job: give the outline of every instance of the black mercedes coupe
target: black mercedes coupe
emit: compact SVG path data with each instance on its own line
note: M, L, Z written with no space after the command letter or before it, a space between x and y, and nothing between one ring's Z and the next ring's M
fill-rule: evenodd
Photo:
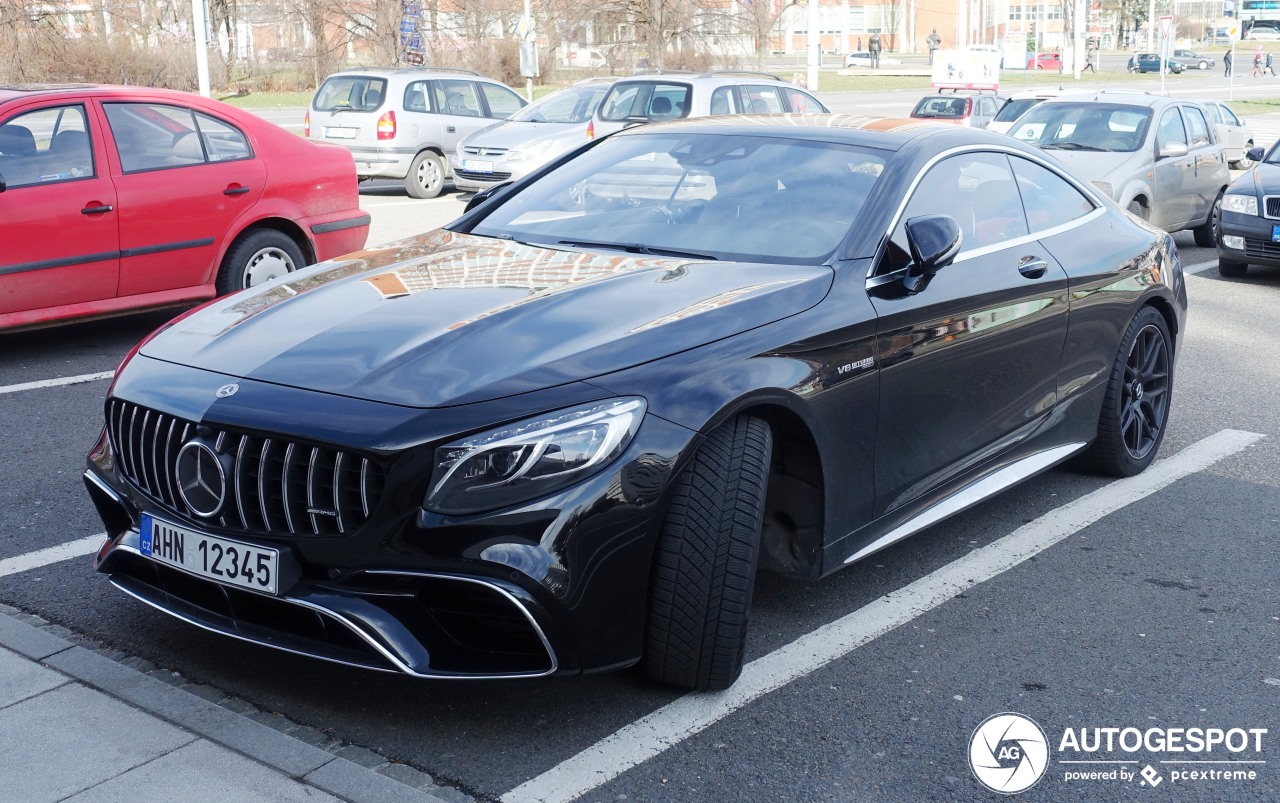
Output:
M105 429L89 456L86 484L108 531L95 566L131 596L209 631L346 664L433 677L511 678L590 672L639 664L655 680L698 689L726 689L741 671L754 580L759 569L811 581L864 558L1073 456L1110 475L1134 475L1152 462L1164 437L1188 299L1173 238L1128 215L1048 156L1007 137L951 126L839 116L737 116L643 126L589 144L521 181L486 192L447 228L320 264L195 309L149 336L122 363L105 402Z

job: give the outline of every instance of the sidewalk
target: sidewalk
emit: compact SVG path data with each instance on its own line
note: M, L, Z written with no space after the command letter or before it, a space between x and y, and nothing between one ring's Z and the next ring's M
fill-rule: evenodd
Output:
M33 803L40 801L128 801L132 803L195 801L202 803L274 803L347 801L357 803L447 803L439 797L268 726L71 642L0 611L0 782L0 800ZM430 776L402 766L408 780L431 783Z

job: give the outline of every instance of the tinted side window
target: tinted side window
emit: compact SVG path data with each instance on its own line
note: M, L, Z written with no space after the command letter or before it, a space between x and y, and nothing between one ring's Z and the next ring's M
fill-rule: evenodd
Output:
M1207 122L1202 112L1197 108L1187 106L1182 108L1183 115L1188 129L1191 147L1199 147L1209 145L1211 140Z
M1181 118L1176 108L1172 108L1165 111L1161 117L1157 133L1157 149L1161 149L1170 144L1177 143L1187 145L1188 141Z
M1054 228L1086 215L1095 208L1093 203L1083 194L1067 181L1043 166L1019 157L1010 157L1025 211L1030 231L1034 233Z
M458 116L482 117L480 98L477 95L474 83L470 81L460 80L441 80L437 82L444 94L444 104L443 113Z
M237 128L223 121L197 112L195 116L208 162L223 162L251 158L252 151L245 135Z
M91 143L83 107L78 104L42 109L17 116L0 125L0 171L9 189L36 184L49 184L96 176Z
M960 154L944 159L929 170L916 188L890 239L889 254L880 272L902 269L908 264L909 248L905 230L906 220L925 215L945 215L955 219L962 232L962 253L1025 235L1028 229L1017 184L1007 158L1002 154L977 152Z
M525 103L518 95L505 87L487 83L479 83L480 88L488 105L490 118L506 119L522 107Z
M428 82L424 81L413 81L406 86L402 103L405 111L425 113L430 110L429 104L430 90Z
M734 114L739 112L736 95L731 86L723 86L714 90L710 103L710 115L725 115Z

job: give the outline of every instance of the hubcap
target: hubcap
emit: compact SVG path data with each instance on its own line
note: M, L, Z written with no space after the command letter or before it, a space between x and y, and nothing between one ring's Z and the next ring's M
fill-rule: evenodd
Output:
M1164 335L1155 325L1148 325L1138 333L1126 361L1120 417L1120 428L1126 449L1134 459L1144 459L1158 443L1167 418L1169 399L1169 372L1168 351Z
M427 159L420 164L417 171L417 178L418 182L424 189L428 189L434 186L437 180L438 174L437 164L433 160Z
M294 270L295 266L290 256L281 249L274 247L268 247L258 251L251 257L246 266L244 274L244 287L252 287L275 278L282 276Z

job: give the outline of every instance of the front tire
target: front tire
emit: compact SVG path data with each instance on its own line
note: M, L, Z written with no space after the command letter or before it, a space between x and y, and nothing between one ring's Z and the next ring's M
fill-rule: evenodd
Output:
M411 197L421 199L430 199L439 196L443 189L445 177L445 168L442 158L433 151L424 151L415 157L404 180L406 190Z
M224 295L254 286L294 271L308 264L301 250L290 237L275 229L256 229L241 236L226 253L219 269L216 281L216 289L219 295Z
M1222 193L1220 193L1211 208L1209 217L1204 224L1193 229L1194 242L1198 247L1215 247L1218 242L1218 227L1221 213Z
M1218 271L1219 275L1225 278L1243 278L1247 272L1247 263L1231 261L1220 257L1218 264Z
M723 690L740 676L758 557L772 449L771 429L762 419L742 414L710 433L675 481L672 498L656 548L651 579L644 668L652 680L698 690Z
M1231 168L1241 170L1247 170L1253 167L1254 163L1247 155L1250 150L1254 147L1253 141L1248 141L1244 146L1242 150L1242 154L1241 158L1230 164Z
M1096 438L1086 455L1087 462L1097 471L1114 476L1125 477L1139 474L1154 460L1165 434L1170 407L1172 380L1172 343L1164 317L1154 307L1144 306L1127 328L1108 380Z

